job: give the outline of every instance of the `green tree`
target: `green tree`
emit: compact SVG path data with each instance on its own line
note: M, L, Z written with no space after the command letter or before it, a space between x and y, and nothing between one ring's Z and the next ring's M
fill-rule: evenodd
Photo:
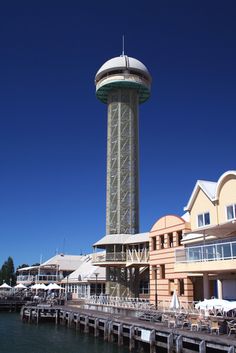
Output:
M40 262L39 264L38 262L31 265L32 266L40 266Z
M22 268L29 267L29 265L27 264L21 264L23 265L19 265L16 270L17 273L17 270Z
M16 281L16 277L15 273L14 264L12 257L8 257L7 261L4 262L1 268L0 273L0 281L1 283L5 282L10 285L15 285Z

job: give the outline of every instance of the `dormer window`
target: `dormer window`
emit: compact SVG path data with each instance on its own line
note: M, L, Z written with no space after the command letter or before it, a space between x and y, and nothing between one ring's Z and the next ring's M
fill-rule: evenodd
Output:
M227 220L235 219L236 217L236 204L231 204L233 205L230 205L226 207L227 215Z
M198 216L198 227L202 227L210 224L210 213L208 212L200 214Z

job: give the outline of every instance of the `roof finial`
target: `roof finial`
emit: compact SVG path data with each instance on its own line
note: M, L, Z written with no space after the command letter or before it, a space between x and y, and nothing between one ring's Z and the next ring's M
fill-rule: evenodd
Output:
M122 56L126 55L124 53L125 41L124 34L122 37Z

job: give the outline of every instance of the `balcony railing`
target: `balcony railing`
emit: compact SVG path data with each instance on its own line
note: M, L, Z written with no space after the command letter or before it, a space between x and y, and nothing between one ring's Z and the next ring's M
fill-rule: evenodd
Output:
M93 256L92 261L95 262L126 262L126 253L124 252L116 252L118 253L112 252L114 253L94 253Z
M236 241L228 242L205 245L190 247L184 249L180 249L175 251L176 263L186 263L201 262L210 261L229 260L236 259Z
M59 275L48 275L40 274L35 276L35 281L38 282L54 282L58 281L62 279Z
M45 284L47 283L60 281L62 278L61 276L57 275L48 275L40 274L38 275L21 275L17 276L17 283L21 282L22 283L31 283L35 282L37 283L44 282Z
M33 275L20 275L18 276L17 277L17 282L21 282L21 283L25 282L27 283L31 283L35 281L35 276Z
M128 250L125 252L120 252L114 253L116 252L110 253L95 253L94 252L92 261L98 263L111 262L115 262L134 263L147 263L149 259L149 253L148 249L134 250L136 249L133 250Z
M147 263L149 260L149 253L148 249L145 248L141 250L128 250L127 253L127 262L130 263Z

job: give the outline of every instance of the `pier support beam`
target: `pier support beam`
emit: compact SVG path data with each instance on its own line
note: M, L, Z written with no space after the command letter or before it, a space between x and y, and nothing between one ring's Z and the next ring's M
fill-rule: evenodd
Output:
M118 343L119 347L121 345L123 345L123 326L124 325L120 324L118 326Z
M37 325L39 323L41 314L41 309L37 309L37 314L36 319Z
M108 335L109 321L108 320L104 322L104 341L107 341L108 339Z
M172 353L173 351L173 333L170 333L168 337L167 338L167 349L168 353Z
M206 353L206 344L205 340L204 340L200 342L199 347L199 353Z
M183 339L182 335L179 335L176 339L176 353L182 353L183 345Z
M133 324L130 328L129 333L129 351L132 351L135 347L135 341L134 337L135 331L134 325Z
M68 313L68 324L67 322L68 326L68 327L72 327L74 317L73 316L73 312L69 312L71 313Z
M99 336L99 318L96 318L94 321L94 336L97 337Z
M29 324L32 320L32 312L34 310L30 308L29 311L29 315L28 320Z
M60 309L56 309L55 316L55 324L58 325L60 318Z
M109 342L113 342L113 322L111 321L109 321L108 326L108 340Z
M155 342L156 334L155 330L152 330L150 334L150 353L155 353L156 351L156 347Z
M235 351L234 346L230 346L228 349L228 353L234 353Z
M80 318L79 314L77 314L75 322L75 327L76 331L80 329Z
M85 316L84 325L84 332L87 333L89 332L89 317L87 316Z

